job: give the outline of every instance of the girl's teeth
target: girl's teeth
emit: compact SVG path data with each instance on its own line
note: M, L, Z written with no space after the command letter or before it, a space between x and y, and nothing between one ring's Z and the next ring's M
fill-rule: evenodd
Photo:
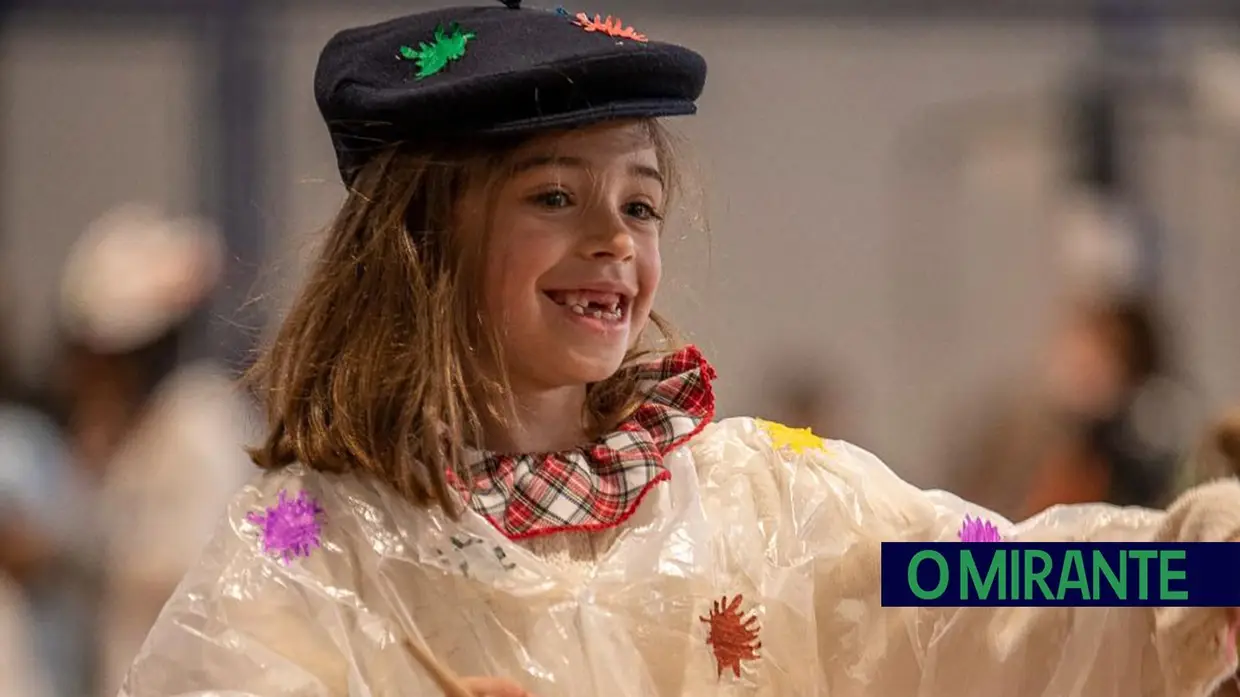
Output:
M604 312L615 312L621 306L621 299L616 296L604 295L606 299L600 300L598 294L589 294L571 291L563 291L555 300L559 303L571 307L580 306L590 311L591 305L604 307Z
M573 313L584 316L586 315L600 319L605 318L619 320L622 316L622 310L618 306L610 309L588 308L583 304L572 304L570 307Z

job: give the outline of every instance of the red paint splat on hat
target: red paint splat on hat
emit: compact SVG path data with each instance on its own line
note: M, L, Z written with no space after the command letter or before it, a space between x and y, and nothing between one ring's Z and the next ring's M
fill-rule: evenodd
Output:
M708 617L699 617L700 621L709 625L710 628L706 643L712 647L717 664L718 677L722 677L724 670L729 668L736 678L741 678L741 661L759 659L757 652L762 645L759 639L760 628L757 617L751 614L746 617L740 610L744 595L738 595L729 602L727 595L713 603L713 607Z
M647 36L638 33L631 27L625 27L620 19L609 15L604 19L597 13L592 20L586 13L577 13L576 18L576 24L589 32L599 32L613 37L632 40L640 42L648 42Z
M306 491L301 491L296 499L289 500L286 491L281 490L277 504L260 513L252 512L247 515L247 521L262 526L262 539L265 553L279 555L287 566L295 557L308 557L313 548L321 547L321 517L324 511L317 501L308 495Z

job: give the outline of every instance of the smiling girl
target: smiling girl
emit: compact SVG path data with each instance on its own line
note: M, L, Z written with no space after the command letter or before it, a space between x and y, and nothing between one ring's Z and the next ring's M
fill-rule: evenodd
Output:
M524 9L511 0L504 7L452 8L341 32L324 49L314 85L349 191L318 264L256 375L267 399L270 432L253 457L266 471L236 497L219 532L156 625L121 694L131 697L435 695L442 685L424 665L446 667L475 695L630 697L698 695L1040 696L1203 695L1233 670L1229 614L1221 609L901 609L880 607L878 566L880 542L955 540L966 514L985 513L947 494L916 490L864 450L764 421L738 417L714 423L713 369L696 348L677 346L654 308L661 279L660 236L677 191L676 161L659 118L692 113L705 81L705 61L686 48L655 42L613 18ZM1167 512L1094 506L1059 509L1017 526L996 520L1004 537L1022 539L1232 540L1240 531L1240 487L1223 481L1194 489Z

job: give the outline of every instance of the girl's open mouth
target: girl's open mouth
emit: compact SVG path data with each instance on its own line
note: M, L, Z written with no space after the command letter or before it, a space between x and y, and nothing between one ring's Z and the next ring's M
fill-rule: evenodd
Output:
M627 295L619 293L582 290L554 290L543 292L555 303L565 307L575 314L598 319L617 321L625 317L631 300Z

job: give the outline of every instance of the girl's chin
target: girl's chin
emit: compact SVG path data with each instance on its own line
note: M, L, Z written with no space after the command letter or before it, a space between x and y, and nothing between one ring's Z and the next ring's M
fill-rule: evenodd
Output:
M619 351L599 352L595 351L571 350L566 353L560 368L566 376L571 376L573 382L584 384L589 384L603 381L615 375L623 363L624 357L627 352L623 350Z

